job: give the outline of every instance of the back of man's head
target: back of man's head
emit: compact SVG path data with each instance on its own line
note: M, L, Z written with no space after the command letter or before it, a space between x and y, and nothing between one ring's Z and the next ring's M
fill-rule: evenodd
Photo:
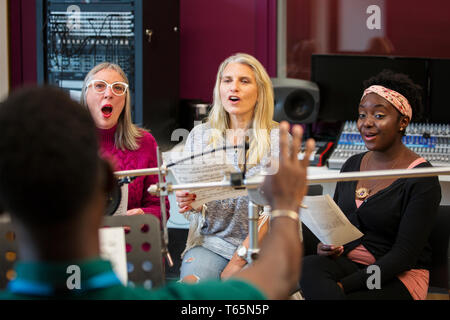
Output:
M101 164L99 160L95 126L87 110L74 101L60 89L49 87L21 89L12 94L0 104L0 206L13 217L26 224L40 225L58 223L74 218L90 198L98 181Z

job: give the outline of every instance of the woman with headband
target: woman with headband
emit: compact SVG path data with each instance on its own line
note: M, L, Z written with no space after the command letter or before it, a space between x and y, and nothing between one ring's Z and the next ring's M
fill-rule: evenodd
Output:
M431 250L428 240L441 198L441 191L437 177L423 178L366 180L337 183L334 200L352 223L364 234L361 238L342 246L319 243L317 247L317 254L305 257L302 271L301 288L306 299L395 299L418 300L425 299L428 291L429 271L431 263ZM421 106L421 88L415 84L405 75L386 70L363 83L366 88L359 103L357 127L366 146L369 151L349 158L343 166L340 172L431 167L430 163L406 147L402 141L406 128Z

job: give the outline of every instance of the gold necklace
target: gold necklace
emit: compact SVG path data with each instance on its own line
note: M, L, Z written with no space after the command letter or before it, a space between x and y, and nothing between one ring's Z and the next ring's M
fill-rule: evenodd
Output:
M362 187L358 188L355 192L355 195L357 199L362 201L366 199L370 194L371 190L372 190L381 183L384 181L382 181L377 183L369 189L368 187ZM370 153L367 160L363 171L366 171L367 168L372 155L372 153ZM401 157L400 158L399 156L390 169L393 169Z

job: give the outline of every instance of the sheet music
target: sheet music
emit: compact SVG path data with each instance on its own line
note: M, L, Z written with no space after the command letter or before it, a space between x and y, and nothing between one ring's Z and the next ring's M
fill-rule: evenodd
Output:
M217 154L213 157L206 157L192 161L187 161L170 167L170 173L167 177L167 180L173 183L178 184L208 182L218 182L223 180L226 174L237 171L233 165L225 162L216 160L225 158ZM228 188L202 188L193 190L190 192L196 194L196 200L190 205L194 208L199 208L204 204L211 201L238 197L247 195L247 189L237 190L231 187L230 187ZM164 163L174 162L179 159L184 157L179 154L168 152L163 154Z
M116 227L112 228L100 228L99 231L100 255L102 259L109 260L115 273L124 286L126 286L128 281L127 264L126 252L125 243L125 235L124 228L120 227Z
M322 243L332 245L341 246L357 239L364 235L354 226L350 222L331 197L327 194L319 196L305 196L302 203L308 207L305 210L303 207L300 211L301 220Z

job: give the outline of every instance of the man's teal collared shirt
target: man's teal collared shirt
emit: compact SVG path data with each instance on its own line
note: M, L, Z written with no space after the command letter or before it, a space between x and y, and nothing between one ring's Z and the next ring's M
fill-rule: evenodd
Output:
M16 277L14 281L16 285L11 285L7 290L0 293L0 299L70 299L103 300L249 300L257 300L265 298L263 294L253 286L243 281L237 279L224 281L206 281L194 285L190 284L172 283L161 288L150 291L140 287L132 288L123 286L114 275L110 262L98 259L88 261L60 263L26 262L18 262L15 267ZM68 278L72 275L66 271L70 265L78 266L80 271L80 290L74 289L68 289Z

